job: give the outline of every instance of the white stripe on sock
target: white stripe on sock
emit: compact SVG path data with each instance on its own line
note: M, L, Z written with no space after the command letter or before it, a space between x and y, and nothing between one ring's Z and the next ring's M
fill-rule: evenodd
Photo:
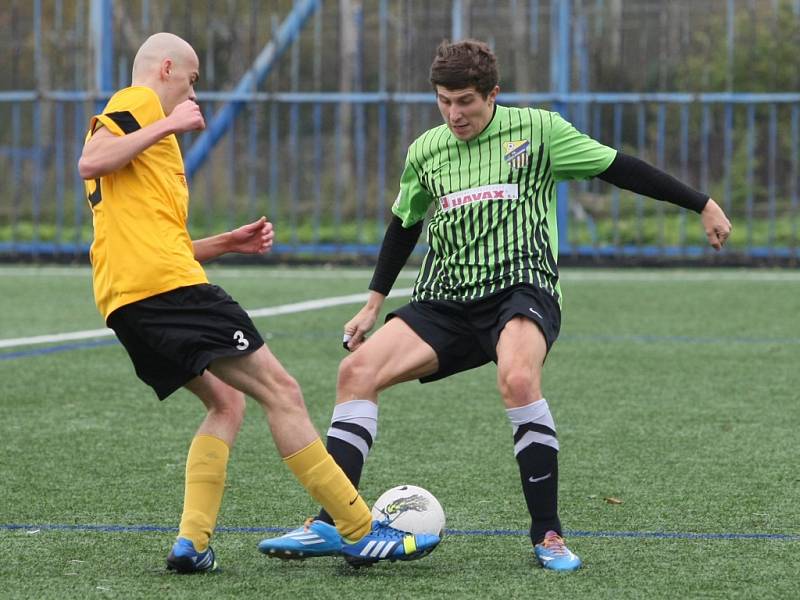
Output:
M559 449L559 445L557 439L552 436L532 431L527 431L519 441L515 444L514 449L515 456L532 443L536 443L546 445L551 447L558 451Z
M369 451L369 447L364 439L356 434L340 429L331 426L327 433L327 437L329 438L333 437L343 441L353 446L360 451L363 457L364 461L366 461Z

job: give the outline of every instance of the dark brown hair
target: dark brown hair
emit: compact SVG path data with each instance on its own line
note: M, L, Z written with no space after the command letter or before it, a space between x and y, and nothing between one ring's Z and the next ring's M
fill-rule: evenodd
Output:
M499 77L496 61L496 57L487 44L477 40L470 39L452 43L445 40L438 46L436 54L430 69L430 81L435 91L437 85L452 90L474 87L485 99L498 83Z

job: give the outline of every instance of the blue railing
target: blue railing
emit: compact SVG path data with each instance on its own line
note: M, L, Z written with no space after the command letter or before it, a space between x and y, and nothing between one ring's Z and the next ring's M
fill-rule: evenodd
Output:
M425 129L441 122L431 92L388 93L393 78L425 40L426 55L447 31L454 40L470 34L490 42L508 71L521 52L536 59L538 84L550 88L544 93L501 93L501 102L540 106L561 112L581 130L609 145L637 155L714 196L732 217L735 229L727 254L749 258L798 258L798 166L800 93L624 93L586 92L595 84L590 57L600 38L604 48L648 48L637 28L637 47L622 21L655 35L683 30L705 5L660 3L657 29L649 13L652 3L575 2L571 0L514 0L507 3L425 3L401 2L353 3L351 15L340 13L346 4L303 0L277 2L268 15L259 0L252 0L247 14L263 19L249 32L260 40L245 69L223 69L241 74L233 91L199 93L210 130L181 139L192 189L191 228L193 235L210 234L265 213L277 224L279 254L376 254L408 143ZM211 3L201 11L204 21L195 22L189 9L183 24L144 0L121 4L108 0L88 0L85 11L61 1L34 0L11 13L7 38L29 50L27 86L41 91L0 91L0 159L0 254L25 256L84 255L91 240L90 214L76 167L88 119L128 76L132 28L138 37L161 27L202 42L209 30L231 15ZM594 180L559 185L559 236L562 255L601 257L699 257L709 252L696 218L669 205L634 197ZM800 17L800 0L776 0L767 7L737 0L706 0L725 27L717 32L728 58L717 66L729 91L741 83L735 70L737 42L755 40L757 20L792 22ZM43 66L66 55L76 58L67 62L59 84L48 85ZM670 65L651 54L630 66L643 81L654 60L665 77ZM348 36L336 28L350 22L354 56L339 57L339 43ZM201 55L212 82L215 58L208 45ZM346 61L354 67L345 82L337 68ZM121 30L114 11L126 12L128 30ZM273 70L280 75L267 82L270 91L263 91L263 80ZM399 85L425 89L419 78ZM107 91L47 90L58 86ZM303 34L306 44L302 61L297 42ZM393 56L397 33L404 52ZM778 87L797 89L791 77ZM342 85L350 92L319 91ZM300 77L301 61L312 77ZM424 80L425 65L413 67Z
M192 228L195 235L209 234L263 213L275 221L279 234L276 253L315 254L375 254L380 242L407 144L421 131L440 122L431 93L362 93L240 92L201 92L199 99L209 120L233 101L245 107L223 140L192 179ZM500 102L517 105L559 106L577 127L607 144L638 155L712 195L730 213L736 229L729 253L749 257L798 257L798 152L800 145L800 94L555 94L501 94ZM36 256L85 253L91 240L90 216L76 167L86 124L96 102L108 95L59 91L40 95L27 92L0 93L0 107L11 126L0 134L0 166L4 199L0 252ZM703 236L695 219L669 205L631 196L596 181L571 183L562 198L560 233L562 255L610 257L694 257L706 253ZM182 145L190 148L198 136L185 136Z

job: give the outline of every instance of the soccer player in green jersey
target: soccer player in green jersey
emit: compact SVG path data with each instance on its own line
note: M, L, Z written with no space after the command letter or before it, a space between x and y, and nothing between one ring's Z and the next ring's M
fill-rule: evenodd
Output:
M410 380L433 381L494 361L497 365L497 384L513 429L515 454L531 522L530 534L536 560L546 569L572 571L582 562L564 543L557 507L558 442L553 418L541 390L541 374L546 355L559 334L561 295L557 271L556 182L596 177L617 186L698 212L710 245L719 251L730 234L731 224L716 202L639 159L621 153L582 134L556 112L496 105L499 88L495 55L483 42L467 41L440 44L429 74L444 123L423 133L410 146L393 211L374 272L366 305L344 327L344 344L352 353L340 364L336 403L327 440L328 450L356 487L377 431L378 394L392 385ZM421 267L410 303L388 314L385 324L367 340L364 335L373 328L385 299L416 244L424 218L434 208L428 227L429 250ZM317 555L302 546L302 537L290 534L260 543L263 552L279 543L288 557ZM316 532L332 531L330 516L323 511L309 527Z

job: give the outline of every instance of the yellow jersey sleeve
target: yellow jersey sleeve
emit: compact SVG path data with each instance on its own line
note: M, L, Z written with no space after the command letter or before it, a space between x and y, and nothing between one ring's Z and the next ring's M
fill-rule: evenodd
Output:
M114 134L119 136L131 133L149 125L165 117L159 98L153 90L146 87L137 86L124 89L118 92L111 98L101 114L93 116L90 122L90 132L93 133L101 124Z

